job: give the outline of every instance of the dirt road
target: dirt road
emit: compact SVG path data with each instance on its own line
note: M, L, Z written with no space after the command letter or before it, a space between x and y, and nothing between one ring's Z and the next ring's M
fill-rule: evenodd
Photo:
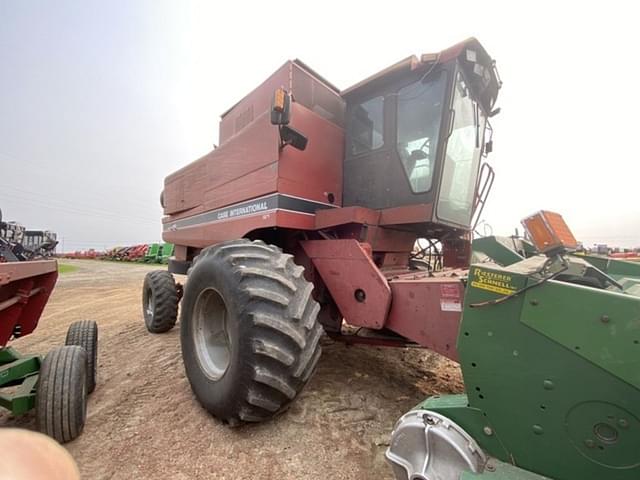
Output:
M68 324L79 319L95 319L100 330L98 385L89 400L87 424L81 437L66 446L80 466L84 479L151 479L155 478L188 479L222 478L299 479L391 479L391 471L383 457L395 419L430 394L462 391L461 377L456 364L423 350L350 347L325 339L319 367L309 384L287 413L268 423L231 429L206 413L194 399L184 373L180 355L178 328L164 335L151 335L145 330L140 307L141 286L144 276L152 267L144 265L64 260L79 267L77 271L62 275L35 333L11 344L25 352L43 352L63 342ZM0 426L34 427L34 414L14 419L6 413L0 413Z

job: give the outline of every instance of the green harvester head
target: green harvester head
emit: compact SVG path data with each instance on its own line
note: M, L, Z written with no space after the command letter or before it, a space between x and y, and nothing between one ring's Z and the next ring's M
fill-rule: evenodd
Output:
M457 343L466 394L430 397L401 418L396 425L387 455L398 479L475 479L640 480L640 263L570 254L570 248L550 248L525 220L531 240L489 237L474 241L474 258L482 262L471 265L467 280L463 314ZM544 217L554 234L554 221Z

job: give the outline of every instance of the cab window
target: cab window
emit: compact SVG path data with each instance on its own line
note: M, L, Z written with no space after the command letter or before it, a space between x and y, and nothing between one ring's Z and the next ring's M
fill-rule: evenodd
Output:
M433 73L429 79L422 79L399 90L397 94L397 151L412 189L413 193L424 193L431 189L441 122L446 83L445 72Z
M372 151L381 148L384 143L383 137L384 123L383 111L384 109L384 98L380 96L366 101L358 105L352 110L351 115L349 129L351 134L350 143L350 153L353 155L358 155Z

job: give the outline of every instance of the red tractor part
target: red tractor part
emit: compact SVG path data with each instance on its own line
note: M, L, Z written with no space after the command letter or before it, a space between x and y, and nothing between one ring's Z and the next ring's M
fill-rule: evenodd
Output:
M23 336L32 332L36 327L41 314L53 289L58 275L56 260L45 260L41 261L0 263L0 347L5 347L12 336Z

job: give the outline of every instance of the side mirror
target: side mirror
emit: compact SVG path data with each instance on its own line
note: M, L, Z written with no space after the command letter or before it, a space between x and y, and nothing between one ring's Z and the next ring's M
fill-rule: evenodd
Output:
M280 144L280 150L289 144L294 148L302 151L306 148L308 140L306 136L293 128L288 126L290 122L291 95L282 88L278 88L274 93L271 111L271 124L279 126Z
M305 135L291 127L285 125L280 127L281 149L288 145L299 150L304 151L306 148L308 141L307 137Z
M275 90L272 102L271 115L271 123L274 125L288 125L290 121L290 112L291 96L282 87Z

